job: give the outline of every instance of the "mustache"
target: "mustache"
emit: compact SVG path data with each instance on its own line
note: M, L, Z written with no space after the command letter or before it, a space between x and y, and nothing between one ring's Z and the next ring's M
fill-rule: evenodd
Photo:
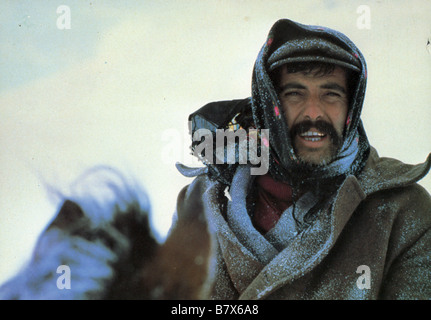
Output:
M342 138L338 134L334 127L329 123L323 120L311 121L313 120L305 120L294 125L291 129L291 138L293 139L295 136L306 132L313 128L317 129L320 132L329 136L331 139L334 145L339 146L341 143Z

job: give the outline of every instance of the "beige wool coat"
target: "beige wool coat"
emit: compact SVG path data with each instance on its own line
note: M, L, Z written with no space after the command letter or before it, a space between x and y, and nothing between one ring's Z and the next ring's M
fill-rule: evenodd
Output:
M229 200L224 193L224 186L211 180L204 174L197 176L193 182L182 190L178 197L177 220L184 215L183 208L193 208L204 211L208 226L215 240L213 259L210 268L212 290L208 298L213 299L431 299L431 198L425 189L416 183L430 170L431 158L419 165L408 165L394 159L379 157L373 147L365 168L358 177L348 176L339 189L332 204L306 229L297 235L288 246L276 255L267 265L263 265L238 239L224 218L226 205Z

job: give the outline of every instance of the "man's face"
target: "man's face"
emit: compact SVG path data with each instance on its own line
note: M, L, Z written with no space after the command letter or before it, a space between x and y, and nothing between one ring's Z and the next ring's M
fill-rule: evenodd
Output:
M294 148L297 155L301 160L309 164L316 164L321 165L330 162L336 154L342 142L342 136L346 120L348 108L347 78L345 70L339 67L335 67L334 71L327 75L316 75L312 72L307 74L302 72L288 73L286 67L282 67L279 83L280 92L279 98L286 117Z

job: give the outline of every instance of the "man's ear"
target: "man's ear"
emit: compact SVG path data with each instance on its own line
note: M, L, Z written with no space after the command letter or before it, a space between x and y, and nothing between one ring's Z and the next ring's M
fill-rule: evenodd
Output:
M57 228L62 230L66 229L79 220L85 217L85 215L82 209L76 203L69 200L66 200L63 204L57 215L47 229L48 231L52 228Z

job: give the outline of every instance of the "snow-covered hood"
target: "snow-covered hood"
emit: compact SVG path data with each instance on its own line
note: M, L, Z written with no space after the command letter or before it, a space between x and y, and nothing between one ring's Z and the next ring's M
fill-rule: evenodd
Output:
M365 94L367 74L365 59L357 47L342 33L325 27L304 25L285 19L276 22L271 29L255 63L252 82L252 109L253 117L256 127L260 129L270 128L270 146L272 155L270 169L274 177L283 179L293 184L322 179L357 174L362 170L368 156L370 147L360 118ZM319 61L331 63L353 70L357 75L357 80L352 90L348 114L346 124L343 144L334 160L328 164L305 169L295 154L287 125L275 87L270 78L270 72L282 64L302 61Z

